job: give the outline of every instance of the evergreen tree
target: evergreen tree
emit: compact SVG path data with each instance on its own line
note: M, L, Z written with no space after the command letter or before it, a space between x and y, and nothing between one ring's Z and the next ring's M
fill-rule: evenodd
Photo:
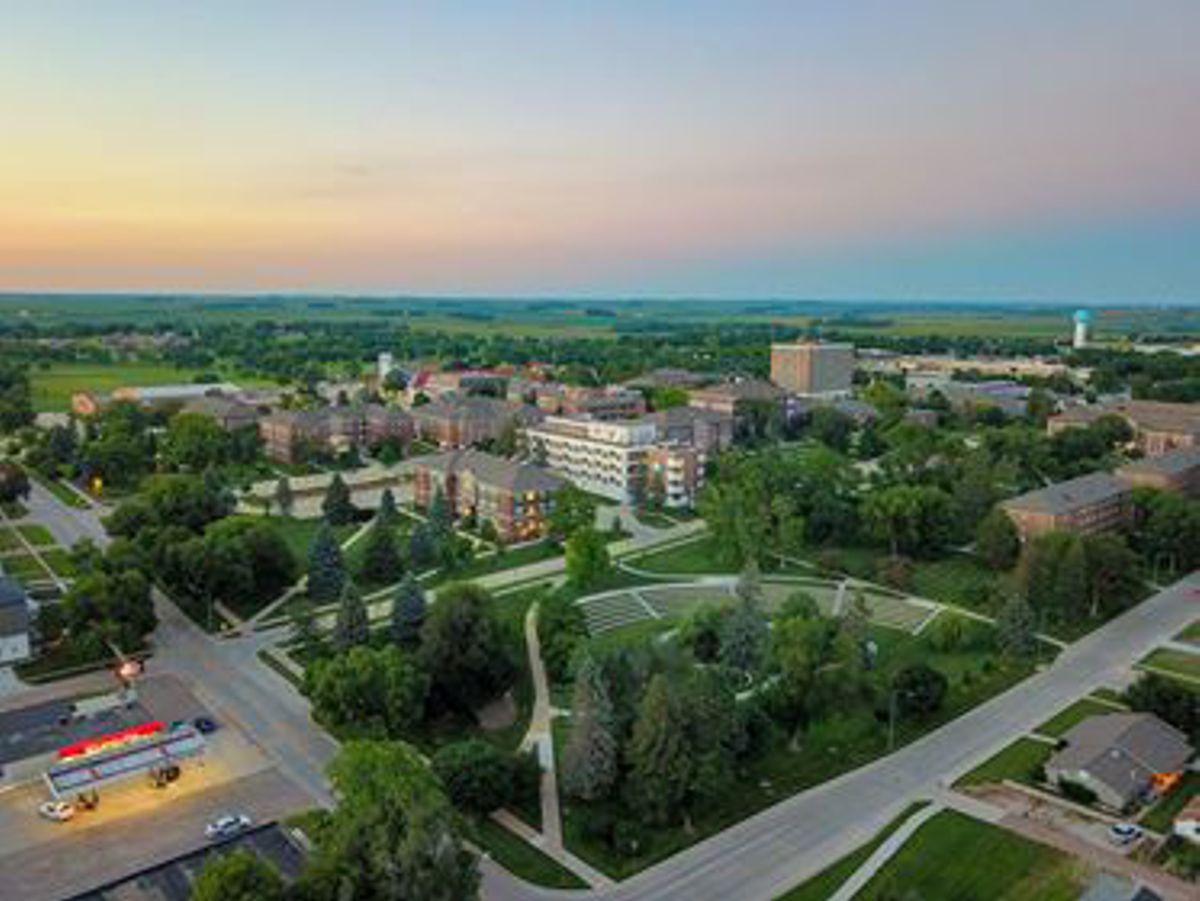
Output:
M439 487L436 491L429 508L427 516L427 522L434 542L440 544L453 533L453 522L448 500L443 490Z
M385 488L381 495L380 504L377 515L377 520L379 524L390 527L395 524L398 514L395 498L391 488Z
M307 584L309 598L317 604L330 603L340 598L345 581L345 570L341 551L328 524L323 522L311 548Z
M429 566L435 561L437 554L437 548L426 523L419 523L413 529L410 535L408 559L410 568L415 571L419 571Z
M295 606L291 615L291 637L300 647L305 655L311 655L317 651L322 643L322 639L318 625L314 605L309 601Z
M744 673L756 671L764 657L769 634L767 619L752 593L740 599L732 613L725 618L721 626L719 655L722 663Z
M361 593L352 581L347 581L343 589L337 613L334 631L334 644L340 652L356 646L364 645L369 641L370 635L368 612Z
M996 619L997 641L1002 651L1014 657L1031 657L1036 653L1037 647L1035 613L1023 597L1018 593L1014 593L1007 598Z
M408 571L395 592L391 609L390 627L393 640L403 644L414 644L419 640L421 627L426 617L427 603L425 595L413 573Z
M328 487L322 503L322 510L326 520L332 525L345 525L354 522L357 515L357 510L352 501L350 491L340 473L335 473Z
M734 592L740 601L758 604L762 599L763 595L760 569L756 558L749 557L738 577Z
M281 477L278 481L275 488L274 499L276 505L280 511L285 516L291 516L294 505L294 497L288 477Z
M677 821L682 813L692 779L692 759L684 720L677 700L673 697L666 676L660 673L653 677L639 706L628 749L632 795L648 822L655 825L664 825Z
M618 775L619 751L613 707L602 672L589 654L581 660L576 674L572 707L572 731L564 756L564 789L570 795L586 800L595 800L607 797L613 791Z
M1056 571L1054 585L1054 605L1057 615L1065 621L1086 616L1088 612L1088 573L1085 549L1082 540L1075 535L1063 555Z
M403 571L403 563L400 557L391 528L381 521L377 521L369 530L365 540L361 574L366 581L376 584L390 584L400 577Z

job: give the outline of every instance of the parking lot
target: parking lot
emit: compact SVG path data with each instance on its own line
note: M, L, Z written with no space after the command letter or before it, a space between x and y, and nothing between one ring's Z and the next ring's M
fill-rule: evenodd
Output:
M161 862L205 848L204 824L224 812L247 813L255 823L266 823L313 805L309 796L279 772L269 757L235 725L216 718L220 728L208 737L208 749L201 759L185 763L179 780L156 790L146 778L134 777L102 790L98 809L78 812L70 822L55 823L38 816L37 806L50 795L42 781L31 782L0 793L0 897L8 901L57 901L123 878ZM167 722L211 715L180 680L169 675L146 678L139 687L139 702L150 716Z

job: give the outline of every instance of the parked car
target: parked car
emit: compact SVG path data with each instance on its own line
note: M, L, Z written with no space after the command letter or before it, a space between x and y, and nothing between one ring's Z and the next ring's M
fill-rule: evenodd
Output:
M243 814L226 814L211 822L205 827L205 836L210 840L220 840L230 838L239 834L251 826L251 819Z
M216 731L218 727L216 722L212 718L205 716L199 716L194 719L192 724L195 729L202 734L210 734Z
M65 822L71 820L75 814L75 807L67 802L59 800L52 800L42 803L38 808L38 812L42 817L55 822Z
M1140 839L1144 834L1142 828L1134 824L1128 823L1118 823L1112 825L1109 830L1109 838L1114 844L1122 846L1128 845Z

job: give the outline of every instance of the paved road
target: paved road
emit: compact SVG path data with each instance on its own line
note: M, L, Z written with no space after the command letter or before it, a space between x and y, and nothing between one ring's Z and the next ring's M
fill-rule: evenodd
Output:
M1063 652L1051 668L889 757L781 803L608 890L593 893L588 897L648 901L770 901L870 838L912 800L939 794L939 789L1096 686L1124 678L1129 666L1158 644L1177 633L1194 618L1200 603L1200 573L1194 573L1113 621ZM530 888L491 864L485 867L485 890L488 901L516 901L537 898L579 898L583 895Z
M912 800L937 794L939 789L1096 686L1126 680L1130 665L1184 628L1195 616L1200 600L1200 573L1191 574L1064 651L1052 667L893 755L781 803L612 888L591 893L589 897L649 901L770 901L870 838ZM280 762L281 767L313 795L330 803L323 767L336 751L336 743L310 721L305 701L280 676L261 666L240 642L212 639L196 627L165 598L156 603L162 623L154 639L159 653L154 665L188 678L203 701L235 720ZM533 888L485 860L484 892L489 901L521 901L542 898L578 899L586 895ZM57 515L87 514L58 504Z
M107 545L110 540L100 520L101 513L94 508L78 509L68 507L38 482L31 480L29 497L23 502L28 510L27 518L45 525L58 543L67 548L86 538L101 546Z

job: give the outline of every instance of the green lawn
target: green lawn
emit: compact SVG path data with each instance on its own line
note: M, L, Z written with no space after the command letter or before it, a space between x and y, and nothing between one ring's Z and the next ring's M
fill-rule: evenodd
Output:
M696 540L683 543L665 550L631 558L627 561L632 567L654 573L671 574L729 573L734 568L721 562L722 554L711 536L705 536Z
M302 519L288 517L274 516L267 519L278 531L303 569L307 564L310 547L320 529L323 522L322 518ZM358 527L354 525L333 527L334 537L340 544L350 537ZM245 516L254 521L263 521L261 516Z
M615 802L592 804L569 800L564 803L564 827L568 848L615 879L626 877L788 797L887 755L887 726L879 722L868 704L849 708L844 715L817 722L806 731L798 748L791 747L786 736L780 736L763 756L746 764L745 773L725 793L713 799L693 821L691 833L679 828L645 831L641 854L619 854L588 832L587 823L598 815L610 814L621 820L632 816ZM878 666L881 681L887 681L889 674L917 662L924 662L946 674L950 687L942 709L924 721L901 718L896 727L896 747L907 744L1008 688L1030 674L1032 666L1006 663L985 650L968 648L937 653L923 640L895 630L872 626L869 637L879 646ZM649 634L660 632L661 623L631 627ZM569 721L556 721L556 743L558 733L569 734ZM622 642L621 629L602 641Z
M881 830L871 841L833 863L804 883L779 897L776 901L827 901L870 857L880 845L919 810L928 805L927 801L913 803Z
M1141 665L1168 672L1196 682L1200 682L1200 653L1190 653L1186 651L1170 649L1157 649L1141 661Z
M112 364L92 363L55 363L47 368L35 366L30 372L33 401L36 412L59 412L69 410L72 395L78 392L108 393L119 387L141 387L162 384L190 383L202 371L195 369L180 369L168 364L145 361L126 361ZM272 384L261 379L231 376L228 377L243 387L252 387Z
M1154 831L1165 834L1170 832L1174 818L1187 804L1190 799L1200 793L1200 772L1188 772L1175 790L1155 804L1139 821L1143 826Z
M1049 737L1056 738L1060 737L1076 725L1092 716L1108 714L1117 712L1112 705L1091 699L1085 698L1072 704L1032 731Z
M1088 880L1084 865L1060 852L953 811L943 811L921 826L905 845L860 892L856 901L882 901L886 899L912 897L927 901L1075 901Z
M67 506L77 509L86 509L89 505L78 494L60 480L47 478L30 468L29 475Z
M914 593L923 597L960 606L987 614L996 614L993 604L996 590L1004 586L1005 576L991 570L975 558L963 555L956 555L944 560L918 564L914 573L913 583Z
M59 578L72 578L78 574L69 552L61 548L55 548L41 552L43 560Z
M1186 641L1200 644L1200 620L1197 620L1184 629L1176 638L1181 641Z
M18 501L0 503L0 510L6 516L13 519L18 519L24 517L28 512L26 507Z
M14 530L10 527L0 528L0 553L17 550L22 550L23 546Z
M5 572L14 578L24 583L41 580L49 579L50 575L42 565L32 555L24 553L4 555L1 564Z
M961 778L955 783L956 787L975 785L989 783L999 783L1007 779L1031 785L1037 785L1035 775L1054 752L1054 748L1051 744L1022 737Z
M40 524L27 523L16 526L18 530L28 543L36 547L47 546L51 546L55 544L54 538L48 528Z
M472 839L490 856L508 871L530 883L551 888L568 889L586 888L587 884L547 855L492 820L486 818L470 824L469 833Z

